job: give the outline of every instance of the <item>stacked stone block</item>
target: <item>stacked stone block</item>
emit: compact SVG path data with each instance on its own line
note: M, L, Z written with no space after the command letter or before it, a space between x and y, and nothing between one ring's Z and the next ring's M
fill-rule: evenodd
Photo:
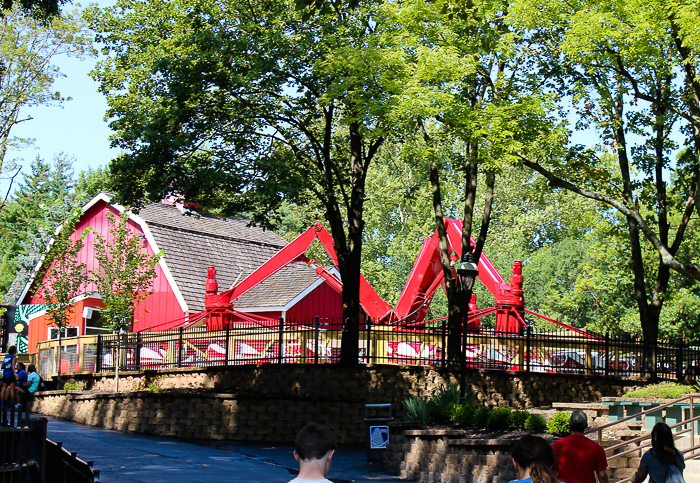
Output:
M512 449L516 439L464 439L464 431L454 430L406 430L400 425L392 425L390 432L390 439L383 462L385 471L409 480L424 483L505 483L517 479L511 460ZM608 474L610 481L617 481L632 476L639 465L640 459L638 452L633 452L624 456L611 459L609 463ZM609 447L621 441L605 441L604 446ZM622 452L632 448L632 444L617 450Z
M78 374L72 380L85 382L88 392L54 391L37 396L34 411L97 426L168 436L277 442L292 442L298 429L310 419L327 424L343 443L365 443L364 405L371 403L391 403L397 420L402 417L402 402L411 397L430 397L437 388L459 381L459 374L433 367L386 365L369 365L352 368L335 365L275 365L270 364L199 368L120 373L119 393L114 393L114 375ZM467 381L479 401L486 406L534 407L548 405L555 401L587 401L600 395L619 396L638 382L610 378L534 373L493 372L472 370L467 373ZM150 385L159 387L163 392L144 391Z

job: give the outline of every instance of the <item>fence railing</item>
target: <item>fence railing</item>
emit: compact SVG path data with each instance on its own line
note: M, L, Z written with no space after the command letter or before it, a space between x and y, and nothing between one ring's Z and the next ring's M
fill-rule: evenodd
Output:
M118 364L120 370L134 370L246 364L326 364L339 362L342 333L337 322L317 318L305 321L278 321L265 326L253 325L239 326L219 331L207 331L203 328L177 329L159 332L148 332L65 338L59 352L57 340L41 342L37 346L38 370L45 376L55 375L59 366L62 374L86 372L112 372ZM522 334L501 333L487 330L466 334L461 345L465 367L477 369L598 375L625 377L648 373L649 366L657 376L670 379L696 379L700 373L700 347L667 342L644 344L638 340L562 331L532 331L528 329ZM444 324L438 326L418 329L380 325L364 324L360 332L358 359L360 363L446 366L449 362L445 357L449 334Z
M678 439L684 436L688 437L683 446L678 448L682 453L685 460L695 458L700 447L696 442L697 427L700 420L700 416L696 416L696 405L700 400L700 394L690 394L664 404L656 405L650 408L615 421L587 430L586 434L596 433L598 442L602 444L604 431L608 431L617 426L623 425L629 421L634 420L640 421L644 417L659 413L663 410L668 411L673 407L679 408L680 421L674 424L669 420L669 426L673 432L674 439ZM641 436L605 448L608 462L612 468L616 465L610 463L613 459L621 458L636 453L641 457L644 450L651 448L651 431ZM618 481L617 483L624 483L631 480L631 476Z

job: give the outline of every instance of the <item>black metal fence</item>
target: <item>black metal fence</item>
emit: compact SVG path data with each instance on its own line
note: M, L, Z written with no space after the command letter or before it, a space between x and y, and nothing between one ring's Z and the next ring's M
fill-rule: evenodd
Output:
M91 367L86 369L101 372L114 371L116 364L122 370L134 370L246 364L331 364L339 361L342 334L339 321L317 318L305 321L281 321L264 326L256 325L240 326L220 331L210 331L200 328L101 336L86 349L90 354ZM528 329L521 334L502 333L487 330L465 334L461 345L464 367L490 370L605 375L627 377L655 372L657 376L670 379L696 379L700 374L700 346L658 341L653 344L644 344L638 339L604 336L584 332L560 331L533 331ZM365 324L361 327L358 356L359 363L426 365L443 366L460 362L448 360L446 350L449 335L444 323L434 327L418 328Z

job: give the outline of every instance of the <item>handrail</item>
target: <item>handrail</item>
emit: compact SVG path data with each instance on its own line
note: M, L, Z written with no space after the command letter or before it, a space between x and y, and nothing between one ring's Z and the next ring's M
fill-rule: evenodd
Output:
M584 432L585 435L597 431L598 433L598 443L601 444L602 440L602 430L633 419L639 418L639 417L659 410L687 399L691 402L693 397L700 397L700 393L692 393L667 403L649 409L610 423L590 429ZM690 403L691 417L693 417L693 405Z
M694 422L700 420L700 416L694 416L694 404L693 399L700 397L700 393L693 393L663 404L648 409L635 414L601 426L587 430L584 434L589 434L596 431L598 435L598 443L602 444L602 432L603 430L630 420L639 418L646 415L687 400L689 405L689 418L685 420L685 415L682 410L681 415L682 421L669 427L672 429L687 425L690 423L690 427L673 434L674 440L683 434L690 433L691 443L691 447L684 450L679 450L683 455L685 460L693 458L697 449L700 449L700 445L695 445L695 427ZM615 450L631 444L638 443L651 438L651 431L649 433L627 441L616 444L605 449L606 452ZM610 456L607 460L611 460L628 454L639 451L641 456L641 450L649 447L651 443L641 444L636 447ZM630 481L633 476L631 476L618 481L617 483L624 483Z
M606 451L612 451L618 448L623 447L629 444L640 442L650 437L649 433L631 440L625 441L616 445L606 448ZM688 423L700 420L700 416L697 416L691 419L684 420L669 427L672 429L677 427L682 426ZM673 434L674 438L678 435L680 435L690 431L690 428L680 431ZM613 455L612 454L611 459L617 457L620 453ZM635 448L634 451L638 450L640 448Z

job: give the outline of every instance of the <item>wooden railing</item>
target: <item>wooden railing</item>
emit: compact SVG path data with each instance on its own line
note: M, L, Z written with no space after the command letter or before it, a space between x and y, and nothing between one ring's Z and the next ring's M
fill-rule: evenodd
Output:
M695 422L700 420L700 415L694 416L694 405L697 400L700 404L700 394L697 393L688 395L634 414L610 423L587 430L585 434L597 433L598 444L602 444L603 438L603 431L632 420L637 420L642 417L688 400L689 409L687 419L685 416L685 411L681 410L681 421L669 426L672 430L688 425L690 426L678 431L674 431L674 440L689 432L690 440L690 447L685 449L679 448L686 460L700 456L696 451L700 450L700 445L695 444ZM607 456L608 462L617 458L623 457L638 451L641 457L642 450L651 447L651 431L649 433L630 440L625 441L609 447L605 449ZM638 444L638 446L618 453L614 453L617 450L625 447L631 444ZM628 477L617 482L622 483L630 481L632 477Z

